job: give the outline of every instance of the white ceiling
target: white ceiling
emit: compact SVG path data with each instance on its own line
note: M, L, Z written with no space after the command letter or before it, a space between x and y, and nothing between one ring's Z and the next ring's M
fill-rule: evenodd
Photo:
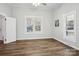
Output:
M14 6L25 7L34 7L32 3L13 3L11 4L10 2L10 5ZM58 7L58 6L62 4L59 3L45 3L48 5L45 6L41 4L40 5L39 7L52 8Z
M36 7L32 5L34 4L30 3L4 3L4 5L7 5L13 7L11 6L15 7L19 7L30 8L34 8L43 9L54 10L58 8L63 4L61 3L45 3L48 5L44 5L40 4L40 6ZM1 2L0 4L1 6Z

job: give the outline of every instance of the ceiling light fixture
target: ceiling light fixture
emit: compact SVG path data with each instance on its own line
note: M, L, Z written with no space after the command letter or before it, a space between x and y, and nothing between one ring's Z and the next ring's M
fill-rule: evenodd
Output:
M33 3L33 7L34 5L36 7L40 5L40 3Z

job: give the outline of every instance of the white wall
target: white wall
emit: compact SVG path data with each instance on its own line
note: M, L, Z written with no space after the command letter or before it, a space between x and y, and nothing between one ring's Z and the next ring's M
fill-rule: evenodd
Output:
M53 22L56 20L55 19L55 18L59 18L60 22L60 26L57 28L55 28L54 23L53 24L53 28L54 30L53 33L55 33L51 35L55 36L53 37L60 41L75 48L78 49L79 49L79 38L78 40L79 36L79 4L75 3L69 3L71 4L66 3L68 4L63 4L60 8L55 11L54 14ZM77 38L76 42L71 42L73 41L66 40L62 37L65 37L62 35L64 35L63 31L64 31L63 23L64 25L64 20L62 15L74 10L76 9L77 11Z
M6 14L6 16L11 16L11 7L10 7L5 4L1 4L0 2L0 13L2 14Z
M51 12L47 10L44 10L40 9L42 10L30 8L14 7L13 8L13 18L14 16L17 20L16 19L17 25L17 39L26 39L33 38L31 39L35 38L39 38L37 39L41 38L52 37L52 31L51 33L52 29L52 19ZM23 34L25 33L24 29L25 31L25 25L24 27L25 20L25 16L42 16L43 19L42 20L43 24L42 22L42 26L43 28L42 33L38 34L40 33L33 33L27 34L29 33Z

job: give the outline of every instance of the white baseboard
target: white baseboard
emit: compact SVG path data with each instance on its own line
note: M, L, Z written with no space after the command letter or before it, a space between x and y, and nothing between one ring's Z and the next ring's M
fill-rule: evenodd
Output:
M31 40L38 39L42 39L53 38L51 37L35 37L37 38L34 37L32 38L17 38L17 40Z
M69 45L68 43L61 40L58 40L57 38L53 38L60 42L64 44L73 48L77 50L79 50L79 48L73 45Z

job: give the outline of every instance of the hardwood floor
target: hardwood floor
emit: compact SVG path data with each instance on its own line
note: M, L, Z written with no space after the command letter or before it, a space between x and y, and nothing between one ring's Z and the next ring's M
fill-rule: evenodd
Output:
M3 44L3 42L4 41L0 40L0 44Z
M53 39L39 39L37 40L19 40L15 42L10 43L5 45L0 45L0 56L78 56L79 55L79 51L76 50L61 43Z

